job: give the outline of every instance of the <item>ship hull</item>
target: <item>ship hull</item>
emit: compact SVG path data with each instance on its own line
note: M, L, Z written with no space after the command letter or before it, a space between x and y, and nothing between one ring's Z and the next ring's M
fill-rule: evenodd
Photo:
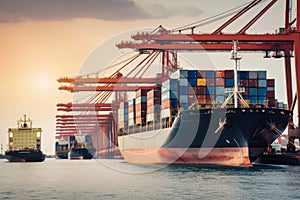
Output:
M11 151L5 152L5 158L10 162L41 162L45 160L45 154L44 154L40 151L29 151L23 150L25 151Z
M238 166L250 166L253 161L264 152L267 147L285 130L290 118L290 112L285 110L273 109L239 108L230 108L225 109L207 109L191 111L183 111L175 120L172 126L173 127L126 135L118 137L119 146L121 154L127 162L147 164L153 163L158 164L166 163L171 164L194 164L215 165Z
M68 159L73 160L91 159L92 159L96 151L93 147L93 149L81 148L72 148L68 154Z

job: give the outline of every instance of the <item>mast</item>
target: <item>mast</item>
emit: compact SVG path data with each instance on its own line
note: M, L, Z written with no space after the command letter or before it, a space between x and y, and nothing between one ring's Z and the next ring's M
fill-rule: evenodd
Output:
M239 64L239 60L241 60L241 56L238 53L238 49L239 49L237 45L237 41L233 41L233 46L232 50L233 49L231 53L231 60L232 58L235 62L234 71L234 88L233 92L234 96L234 107L237 108L238 106L238 91L239 93L238 86L238 81L237 72Z

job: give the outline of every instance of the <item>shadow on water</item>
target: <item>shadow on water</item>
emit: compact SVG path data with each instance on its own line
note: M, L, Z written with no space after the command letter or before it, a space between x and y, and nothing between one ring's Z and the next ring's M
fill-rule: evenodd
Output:
M249 167L243 167L227 166L223 166L203 165L170 165L162 169L163 171L167 171L172 172L172 171L177 172L198 172L196 171L203 172L208 171L213 172L211 171L216 171L223 172L221 171L232 172L248 172L267 171L278 171L282 170L284 171L290 166L278 165L268 165L254 164L253 166Z

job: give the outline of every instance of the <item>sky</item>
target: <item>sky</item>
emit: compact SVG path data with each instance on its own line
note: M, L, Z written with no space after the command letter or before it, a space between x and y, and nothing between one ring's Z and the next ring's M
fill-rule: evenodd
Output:
M58 113L55 108L57 103L72 101L72 94L65 91L59 91L57 79L63 76L76 76L83 68L87 68L86 61L93 52L107 41L111 41L117 35L121 35L125 32L146 28L155 28L161 25L168 29L172 29L201 20L244 4L245 0L228 0L221 4L219 0L163 0L157 1L149 0L36 0L0 0L0 78L1 82L0 89L2 91L0 109L0 143L5 151L7 142L7 128L16 126L16 121L25 114L33 120L33 126L43 128L42 150L48 154L54 154L55 131L56 121L55 117ZM278 79L277 83L278 94L277 98L281 101L285 101L283 69L283 60L263 59L263 53L243 54L243 65L245 70L261 68L268 70L269 77ZM283 26L284 20L284 1L279 1L253 28L249 29L249 33L274 33L278 27ZM229 54L211 54L211 58L215 66L230 65ZM233 25L228 27L224 32L235 32L255 14L254 10ZM197 33L208 33L214 31L224 20L198 28ZM98 60L104 59L105 55L99 54ZM113 45L107 48L117 48ZM98 70L92 67L91 71ZM129 37L122 40L131 39Z

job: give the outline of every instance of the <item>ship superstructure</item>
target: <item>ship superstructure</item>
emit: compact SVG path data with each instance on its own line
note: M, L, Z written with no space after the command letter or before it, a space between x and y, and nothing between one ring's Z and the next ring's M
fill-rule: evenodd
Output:
M41 150L41 141L42 129L40 128L33 128L32 125L32 120L31 120L24 115L24 117L17 121L17 128L9 128L8 131L8 149L5 153L5 157L10 161L31 162L35 162L44 161L45 157Z

